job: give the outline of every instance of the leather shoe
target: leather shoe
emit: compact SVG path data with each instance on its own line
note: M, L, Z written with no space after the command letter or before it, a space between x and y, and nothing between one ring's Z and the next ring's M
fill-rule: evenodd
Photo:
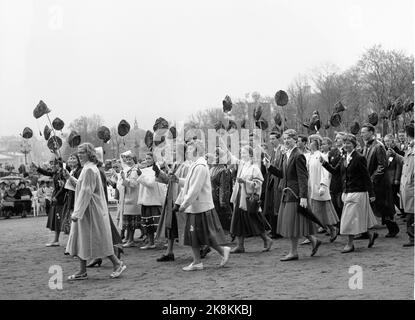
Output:
M157 259L157 262L161 262L174 261L175 257L174 259L174 254L170 254L166 255L163 254L160 258Z
M245 253L245 249L244 248L236 247L232 249L230 253L234 254L241 253Z
M396 237L397 233L387 233L385 236L385 238L392 238Z
M349 253L355 251L355 249L354 244L351 248L347 249L344 249L340 252L343 253Z
M365 240L369 239L369 235L368 237L367 233L365 233L361 234L361 235L354 238L354 240Z
M376 239L377 237L378 239L378 233L374 232L375 233L371 234L368 246L368 248L371 248L373 246Z
M297 260L299 259L298 255L290 256L289 255L285 256L286 257L280 259L280 261L292 261Z
M322 243L323 242L317 239L316 245L313 247L312 252L310 256L313 257L317 252L319 247Z

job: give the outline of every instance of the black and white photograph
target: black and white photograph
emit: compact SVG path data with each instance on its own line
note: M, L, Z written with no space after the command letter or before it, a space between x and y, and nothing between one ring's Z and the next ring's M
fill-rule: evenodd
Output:
M0 300L126 300L158 302L147 306L155 318L260 318L255 301L312 300L414 300L414 86L415 2L411 0L209 0L142 1L128 0L0 0ZM141 314L146 306L143 302L137 310Z

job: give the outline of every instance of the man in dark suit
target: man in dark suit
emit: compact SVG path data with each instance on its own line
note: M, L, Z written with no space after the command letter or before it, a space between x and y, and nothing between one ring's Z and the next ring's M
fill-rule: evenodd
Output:
M278 211L280 206L282 190L279 185L280 183L280 178L267 171L265 176L264 186L266 187L261 188L265 191L264 208L264 212L271 226L271 238L274 239L281 238L281 236L276 233ZM281 134L274 131L270 133L270 143L272 148L270 156L270 164L275 167L281 167L282 163L283 157L282 147L279 140L281 138Z
M331 180L330 187L330 191L332 202L338 216L339 220L341 219L341 215L343 207L342 196L342 185L341 176L337 175L333 175ZM335 146L330 149L328 156L328 162L332 167L336 167L339 162L342 158L344 152L343 147L343 141L344 133L340 132L335 135Z
M372 204L372 208L376 216L382 218L382 224L387 226L388 230L387 237L394 237L399 233L399 228L394 219L395 212L392 193L392 185L388 183L387 178L385 174L387 166L387 157L385 147L377 141L375 133L375 127L367 122L361 129L361 134L365 144L363 151L363 154L367 160L368 169L373 185L376 199ZM364 234L362 238L367 238Z
M403 216L405 211L401 208L399 195L401 174L402 174L403 161L403 157L395 151L395 147L394 138L392 134L388 134L384 137L384 141L387 152L388 165L385 173L387 178L388 184L392 185L392 189L394 204L401 212Z
M405 130L401 129L398 132L398 143L397 147L400 151L399 155L404 156L408 148L408 143L406 134Z

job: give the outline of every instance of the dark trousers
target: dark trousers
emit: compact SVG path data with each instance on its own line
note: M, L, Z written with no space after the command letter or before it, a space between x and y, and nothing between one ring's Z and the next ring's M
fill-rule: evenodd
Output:
M410 242L414 243L414 225L413 227L414 221L414 214L413 212L411 213L406 213L407 221L407 233L409 237Z
M332 202L339 219L339 222L341 219L341 218L343 207L343 202L341 198L342 198L342 192L336 193L332 193L331 191L331 200ZM340 221L339 223L340 225Z

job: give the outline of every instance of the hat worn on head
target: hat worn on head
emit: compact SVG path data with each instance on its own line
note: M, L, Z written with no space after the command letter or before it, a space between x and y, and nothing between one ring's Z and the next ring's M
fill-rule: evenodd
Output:
M275 98L275 101L278 106L285 106L288 102L289 99L287 93L285 91L281 90L277 91L274 98Z
M28 139L29 139L33 136L33 132L29 127L25 127L23 131L23 135L22 133L23 138Z
M122 137L128 134L130 130L130 124L125 120L121 120L118 126L118 134Z
M232 103L231 99L227 94L222 102L223 106L223 112L225 112L226 113L231 111L232 109L233 104Z
M51 111L47 106L41 99L40 101L36 107L35 108L33 112L33 116L37 119L50 112L52 112Z

